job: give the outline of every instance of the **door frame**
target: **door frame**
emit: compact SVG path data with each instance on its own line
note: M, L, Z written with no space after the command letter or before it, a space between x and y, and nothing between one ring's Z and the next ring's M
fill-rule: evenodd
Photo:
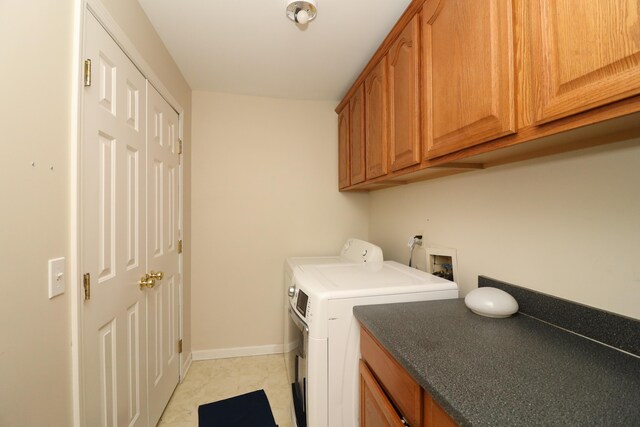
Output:
M69 182L70 187L69 208L69 246L70 270L72 274L68 275L71 298L71 345L73 420L74 427L81 427L84 419L84 407L82 337L83 307L82 276L82 224L81 209L82 205L81 160L83 99L84 23L86 13L92 13L127 56L149 82L178 114L179 120L178 130L180 141L184 138L184 109L145 60L143 56L131 41L100 0L74 0L74 24L72 58L75 66L72 67L71 126L72 131L69 155L70 159ZM179 254L179 268L180 276L178 305L179 317L179 340L184 337L183 305L184 271L184 256ZM179 225L181 232L180 238L184 241L184 157L180 159L179 176ZM180 374L181 383L191 363L191 357L184 352L179 354Z

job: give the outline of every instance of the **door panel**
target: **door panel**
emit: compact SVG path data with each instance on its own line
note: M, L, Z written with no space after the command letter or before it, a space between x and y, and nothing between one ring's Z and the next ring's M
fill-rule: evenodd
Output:
M389 90L391 165L391 170L396 171L420 163L420 145L419 66L419 18L417 14L408 24L391 47L389 53Z
M388 129L388 104L387 63L387 59L385 55L378 64L367 77L365 81L365 124L366 162L366 179L372 179L387 174L387 151Z
M349 117L350 121L349 126L350 171L351 177L351 186L365 181L365 132L364 85L361 85L349 102Z
M82 270L91 275L91 299L84 302L82 309L84 402L85 406L85 425L98 426L147 426L146 395L146 315L143 293L137 283L145 271L145 201L141 194L146 184L146 140L145 129L140 127L140 117L145 115L146 82L144 78L91 14L87 12L85 30L85 57L93 61L93 85L84 88L83 121L81 156L82 190Z
M440 0L429 3L423 12L423 84L425 144L425 158L429 159L453 152L515 132L514 62L513 57L513 21L511 0L482 0L470 1Z
M349 136L349 105L346 105L339 114L338 119L338 128L339 150L338 154L339 160L339 189L347 188L350 184L350 179Z
M404 427L405 425L382 388L377 382L375 378L365 363L361 359L359 363L360 377L360 423L361 427Z
M90 300L83 304L83 369L85 414L84 425L141 427L156 424L179 380L179 356L178 352L180 276L178 248L180 213L179 116L145 79L91 14L87 13L85 29L85 54L93 63L93 82L84 92L82 149L82 269L93 277ZM151 289L139 285L139 278L152 271L164 273Z
M640 24L637 0L593 0L586 2L578 0L537 0L531 2L534 33L532 37L534 61L534 78L539 80L538 108L536 114L537 123L542 123L583 111L640 93Z
M179 380L179 355L177 350L179 330L178 315L178 295L180 282L178 245L179 227L179 144L178 115L162 97L153 86L147 83L147 125L148 129L147 164L150 172L148 179L147 201L149 212L147 224L147 232L150 248L148 261L149 271L163 272L163 278L156 281L156 285L146 293L147 299L148 356L149 370L148 384L149 402L149 419L151 426L156 424Z

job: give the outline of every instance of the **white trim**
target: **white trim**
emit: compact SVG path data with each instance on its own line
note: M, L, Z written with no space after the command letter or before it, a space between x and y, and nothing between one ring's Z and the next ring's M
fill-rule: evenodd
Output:
M198 350L192 352L193 361L209 360L236 357L256 356L260 355L279 354L283 353L284 344L275 344L271 345L248 347L244 347L220 349Z
M185 363L181 365L181 373L180 382L181 384L184 380L192 364L193 360L192 353L190 353L184 358L186 359Z
M84 0L74 0L74 21L72 55L71 114L71 127L69 159L69 212L69 272L68 279L70 294L71 315L72 415L74 427L80 427L84 418L84 396L82 372L82 297L80 276L82 276L81 267L80 238L81 234L80 211L80 179L82 112L82 97L84 25Z
M179 240L183 241L182 251L179 255L179 269L180 275L178 304L179 306L179 339L184 340L184 279L185 275L184 260L184 243L185 239L184 213L184 169L185 157L184 152L185 148L183 131L184 127L184 112L179 112L178 129L180 143L179 166L179 220L179 229L180 227ZM184 352L179 355L180 368L179 379L181 383L186 376L187 371L192 362L190 350L186 358Z
M294 342L285 343L285 345L283 345L283 351L284 353L288 353L295 349L298 345L298 342L296 341L292 341Z

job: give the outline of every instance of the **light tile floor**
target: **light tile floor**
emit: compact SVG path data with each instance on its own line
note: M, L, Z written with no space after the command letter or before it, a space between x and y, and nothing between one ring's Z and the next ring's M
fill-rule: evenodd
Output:
M198 427L198 406L204 404L264 388L268 398L277 424L281 427L291 427L289 415L289 400L290 390L285 369L283 354L233 358L193 362L183 382L179 384L161 418L158 427Z

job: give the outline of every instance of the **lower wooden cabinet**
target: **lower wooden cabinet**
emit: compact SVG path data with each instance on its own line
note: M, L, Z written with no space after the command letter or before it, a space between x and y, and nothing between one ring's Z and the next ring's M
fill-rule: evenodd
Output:
M421 412L422 400L421 387L402 367L366 330L362 329L360 345L362 358L370 369L378 382L400 414L402 418L406 419L410 426L419 426L421 423Z
M366 329L362 328L360 345L362 358L360 362L360 427L388 426L399 427L407 426L438 427L453 427L457 425L453 419L435 402L430 394L420 387L390 354Z
M424 391L423 412L423 426L444 427L454 427L458 425L455 422L433 399L431 395Z
M360 390L361 396L360 411L361 427L405 427L401 418L388 398L384 391L375 379L366 364L361 359L360 364Z

